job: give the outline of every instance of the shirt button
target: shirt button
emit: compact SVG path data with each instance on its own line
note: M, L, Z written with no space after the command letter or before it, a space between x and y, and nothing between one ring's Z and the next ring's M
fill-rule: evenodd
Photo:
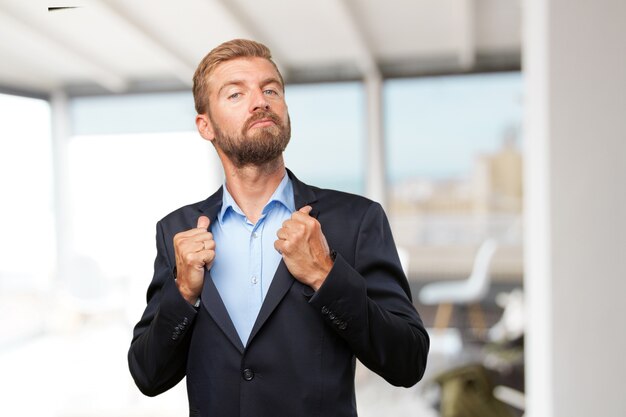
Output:
M252 276L251 281L252 284L257 284L258 280L259 279L255 276Z
M251 369L247 368L243 370L242 377L243 375L244 380L249 381L251 381L254 377L254 373Z
M257 237L258 239L258 234L255 232L252 233L252 238L256 239Z

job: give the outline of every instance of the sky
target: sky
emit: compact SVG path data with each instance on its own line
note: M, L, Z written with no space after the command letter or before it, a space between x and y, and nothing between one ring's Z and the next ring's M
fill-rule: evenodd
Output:
M520 129L522 118L522 78L520 72L456 76L446 76L390 80L385 83L383 94L383 115L388 173L388 179L393 183L400 180L417 177L434 179L463 177L471 170L473 159L477 153L494 151L500 147L503 135L508 129ZM364 172L366 168L365 144L367 139L365 95L361 83L354 83L288 86L286 94L292 121L292 140L286 153L287 164L296 167L305 179L330 187L362 192Z
M460 177L470 170L473 157L476 153L492 151L500 147L503 135L509 129L520 129L522 121L522 79L520 73L511 73L482 74L463 76L432 77L417 79L393 80L388 82L385 92L385 119L387 147L387 159L391 181L416 176L430 178Z

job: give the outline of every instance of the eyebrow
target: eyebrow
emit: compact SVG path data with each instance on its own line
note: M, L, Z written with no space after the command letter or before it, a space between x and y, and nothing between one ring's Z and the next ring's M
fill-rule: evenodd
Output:
M228 87L232 85L243 85L245 81L241 80L231 80L227 82L220 87L217 94L218 96L221 95L222 91L223 90Z
M228 81L220 87L217 94L221 95L223 89L233 85L238 86L246 85L244 80L234 79L236 80L232 80ZM277 78L273 77L270 77L265 79L259 84L263 87L268 85L269 84L275 83L279 85L284 92L284 87L282 83Z
M261 85L264 86L268 85L269 84L275 83L278 84L284 91L284 87L282 83L277 78L273 77L269 77L262 81Z

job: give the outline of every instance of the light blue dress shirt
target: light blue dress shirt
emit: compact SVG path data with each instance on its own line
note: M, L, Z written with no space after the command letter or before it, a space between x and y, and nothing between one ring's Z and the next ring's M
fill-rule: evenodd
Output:
M277 238L276 233L281 227L283 222L290 218L295 209L293 186L286 172L281 182L263 209L261 218L254 225L249 221L228 191L224 183L222 208L211 228L216 245L215 258L211 268L211 275L221 297L243 344L245 346L282 256L275 250L274 243Z

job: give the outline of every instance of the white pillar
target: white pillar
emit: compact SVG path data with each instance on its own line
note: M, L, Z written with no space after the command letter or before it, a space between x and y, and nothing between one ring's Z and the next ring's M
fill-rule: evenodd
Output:
M384 207L386 206L386 180L385 153L383 137L382 110L382 79L380 74L376 71L366 73L364 80L367 100L367 135L368 139L367 154L367 163L365 168L366 178L366 196L371 199L378 202Z
M67 95L60 90L53 93L50 100L51 110L52 143L53 161L53 186L57 261L56 272L57 279L63 279L64 269L68 264L72 256L72 238L68 184L68 161L67 150L71 129Z
M622 0L578 1L564 0L526 0L524 6L524 73L526 88L526 127L525 177L526 191L525 280L528 320L526 360L527 417L622 417L626 415L626 322L626 102L626 2Z

